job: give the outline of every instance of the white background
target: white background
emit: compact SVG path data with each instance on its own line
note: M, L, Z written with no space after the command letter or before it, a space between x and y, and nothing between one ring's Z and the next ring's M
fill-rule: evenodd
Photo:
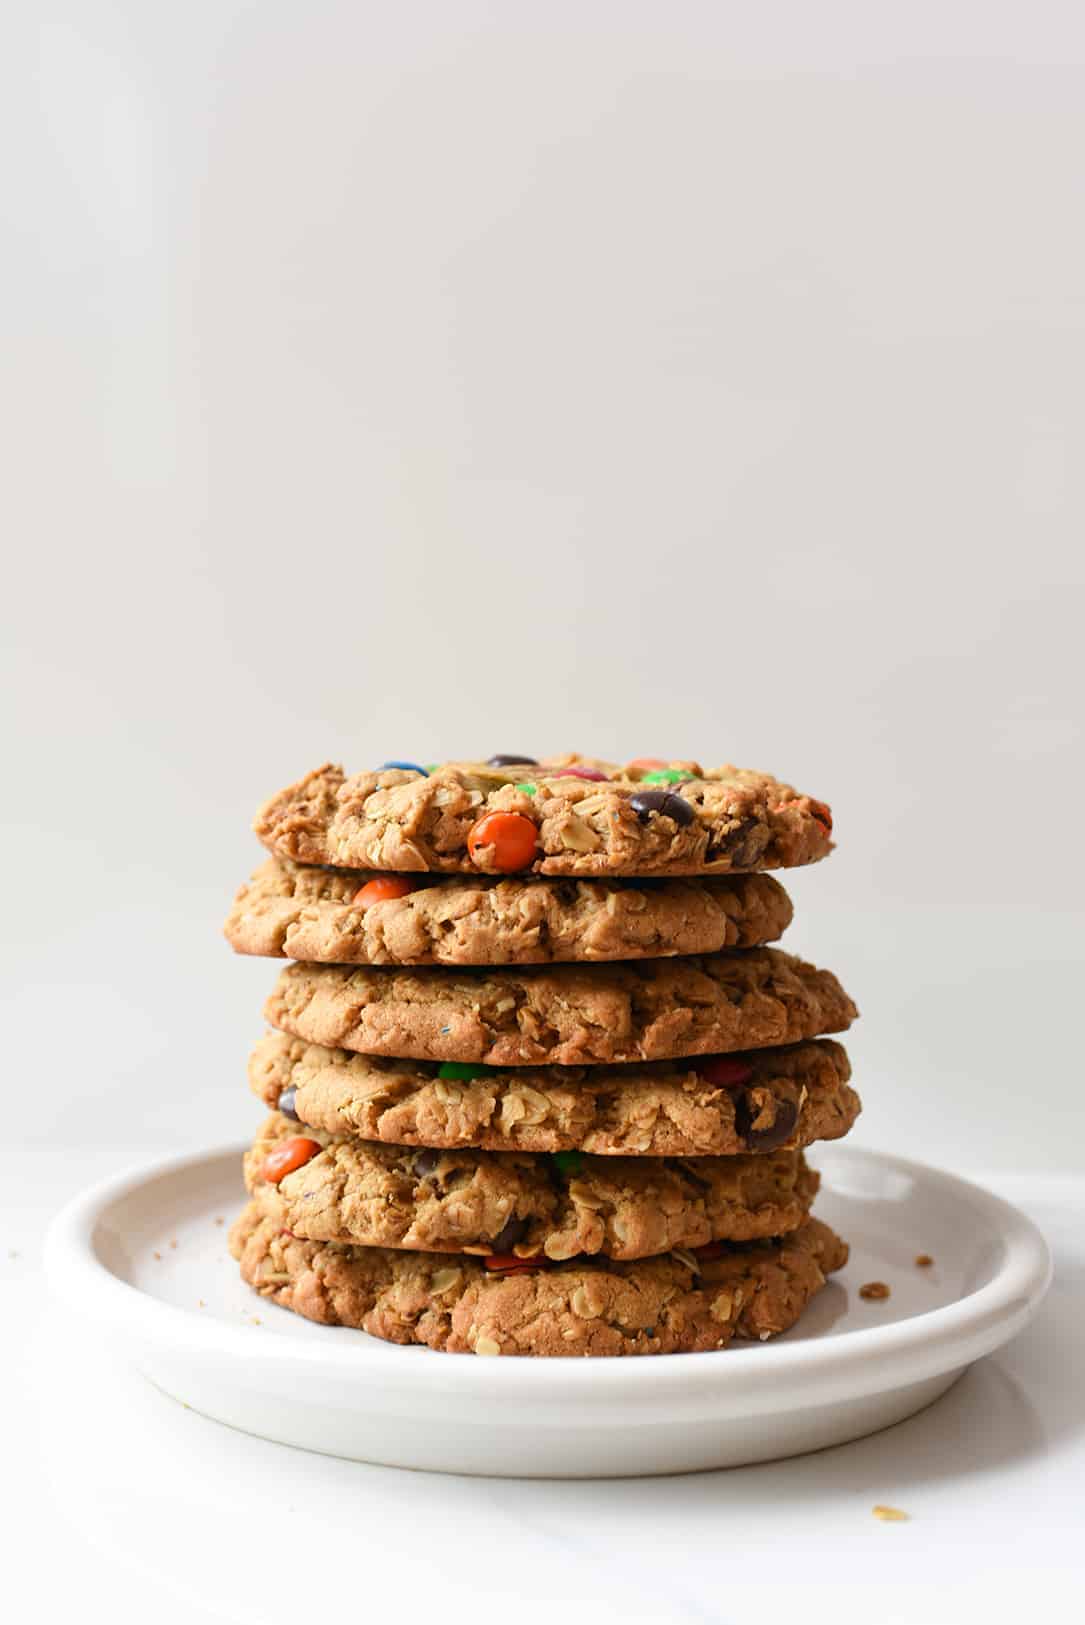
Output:
M766 768L834 804L841 848L829 864L796 877L793 946L840 971L865 1014L853 1044L868 1141L952 1163L1077 1166L1084 1123L1076 969L1085 793L1081 740L1085 387L1085 19L1076 5L667 4L169 4L96 1L27 7L7 18L1 136L10 205L3 275L9 750L7 1043L36 1100L18 1134L192 1145L244 1132L254 1119L241 1073L272 968L231 961L217 931L233 890L260 857L247 825L258 801L327 757L360 766L510 750L673 755Z
M1085 292L1085 17L1074 3L563 3L44 0L6 15L0 56L3 195L0 416L5 517L5 1051L18 1109L8 1143L48 1160L56 1195L133 1154L241 1137L257 1119L242 1073L273 967L232 959L217 933L233 890L260 856L246 824L260 799L328 756L348 766L511 750L670 755L767 768L834 804L840 851L790 884L799 910L789 944L839 971L864 1013L850 1046L867 1108L856 1138L957 1168L1078 1170L1085 1121L1080 1058Z

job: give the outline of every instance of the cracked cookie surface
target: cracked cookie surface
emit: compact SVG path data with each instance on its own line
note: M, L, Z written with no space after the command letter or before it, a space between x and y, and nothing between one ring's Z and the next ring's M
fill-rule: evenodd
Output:
M396 1145L553 1153L578 1149L597 1155L728 1156L764 1150L791 1149L846 1135L860 1111L859 1097L849 1085L850 1067L844 1047L830 1039L748 1052L736 1057L727 1082L718 1082L691 1066L667 1062L613 1067L481 1069L473 1078L441 1078L439 1063L373 1057L309 1043L282 1033L270 1033L257 1044L249 1061L249 1085L270 1109L285 1096L299 1123L336 1135L351 1135Z
M371 1246L565 1259L604 1252L612 1259L633 1259L724 1240L747 1240L782 1235L800 1226L817 1191L818 1177L798 1152L697 1159L599 1158L572 1152L557 1158L533 1154L409 1149L313 1132L312 1143L323 1147L295 1170L266 1182L263 1171L276 1147L297 1144L295 1124L280 1114L272 1114L243 1162L246 1186L255 1201L268 1198L288 1229L305 1239L356 1243Z
M825 1223L810 1218L787 1238L725 1248L717 1258L663 1256L624 1264L604 1259L576 1260L523 1274L493 1275L475 1258L305 1241L289 1233L281 1212L263 1212L251 1202L230 1230L230 1247L245 1281L267 1299L319 1323L354 1327L397 1344L419 1344L452 1353L516 1356L630 1356L718 1350L737 1338L765 1340L792 1327L831 1273L846 1264L849 1249Z
M390 768L347 776L339 765L325 764L271 798L259 811L252 827L274 854L305 863L387 871L510 872L579 876L736 873L806 865L831 852L832 817L827 805L765 774L728 766L707 773L696 763L676 763L665 783L654 783L636 767L620 768L570 756L560 765L443 764L429 771ZM578 769L610 774L602 781L571 776ZM484 827L492 814L506 821Z
M597 965L485 970L362 968L294 963L283 970L264 1010L270 1024L313 1043L385 1056L507 1065L576 1065L651 1060L787 1044L846 1029L858 1012L834 975L774 948L762 948L711 956Z
M403 896L359 903L357 894L373 877L369 872L298 864L288 859L271 859L240 889L224 928L228 942L240 953L329 963L482 965L590 961L696 954L760 945L777 939L792 920L792 907L785 891L771 876L760 874L637 882L487 876L438 878Z

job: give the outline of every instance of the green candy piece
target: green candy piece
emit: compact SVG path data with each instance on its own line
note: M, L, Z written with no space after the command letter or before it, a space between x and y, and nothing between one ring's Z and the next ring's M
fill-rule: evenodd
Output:
M583 1160L583 1152L574 1150L553 1153L553 1160L562 1174L572 1175L581 1171Z
M425 764L427 773L432 774L437 771L441 764L439 763L431 763L429 764Z
M525 782L517 783L514 787L516 790L533 797L537 794L537 786L531 783Z
M643 775L640 782L647 784L652 783L676 783L688 780L689 775L679 770L666 769L662 770L656 770Z
M500 1070L480 1063L460 1063L450 1062L440 1064L437 1075L439 1079L469 1081L473 1078Z

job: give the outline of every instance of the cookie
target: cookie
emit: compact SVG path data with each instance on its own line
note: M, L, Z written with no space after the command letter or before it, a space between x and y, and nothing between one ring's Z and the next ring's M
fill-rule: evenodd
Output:
M846 1029L858 1012L835 977L777 949L763 948L712 956L599 965L483 970L364 968L293 963L283 970L264 1010L270 1024L311 1042L378 1055L505 1066L631 1062L787 1044Z
M372 1057L306 1043L282 1033L269 1034L257 1044L249 1062L250 1086L269 1108L285 1110L301 1124L333 1134L399 1145L550 1153L578 1149L595 1155L724 1156L798 1148L847 1134L861 1109L858 1095L849 1087L850 1067L844 1048L832 1039L767 1049L690 1065L662 1062L633 1067L475 1069L475 1076L441 1076L441 1064ZM444 1071L471 1071L453 1064Z
M427 769L398 765L346 777L341 768L328 763L274 796L260 809L253 826L260 840L276 855L307 863L375 870L506 873L582 876L738 873L804 865L825 857L832 848L829 807L770 776L728 766L706 774L695 762L649 769L635 763L623 769L570 757L563 764L447 764Z
M404 876L373 876L370 872L299 865L288 859L271 859L239 891L225 927L226 937L237 952L315 962L387 965L484 965L616 960L705 953L760 945L777 939L790 923L793 909L784 889L769 875L632 881L449 876L428 883Z
M475 1258L306 1241L291 1234L279 1215L250 1203L230 1231L230 1247L245 1281L264 1297L319 1323L354 1327L391 1342L480 1355L569 1356L647 1355L723 1349L734 1337L764 1340L791 1328L831 1273L846 1264L849 1249L824 1223L811 1218L785 1239L709 1248L702 1257L669 1255L628 1263L576 1260L546 1268L493 1272Z
M818 1177L798 1152L697 1159L597 1158L573 1151L551 1156L467 1150L409 1149L319 1133L300 1138L291 1120L273 1113L243 1161L246 1185L255 1201L271 1198L286 1227L304 1239L386 1247L564 1259L603 1252L613 1259L633 1259L722 1240L741 1241L785 1234L802 1223L817 1191Z

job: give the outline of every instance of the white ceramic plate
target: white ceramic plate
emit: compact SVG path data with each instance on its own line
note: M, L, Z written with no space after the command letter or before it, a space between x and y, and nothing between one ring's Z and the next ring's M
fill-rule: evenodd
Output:
M627 1359L478 1359L390 1345L353 1330L316 1326L261 1299L244 1286L226 1248L226 1226L242 1205L239 1148L162 1161L105 1182L68 1205L52 1223L46 1247L49 1277L78 1323L95 1322L115 1338L123 1355L157 1386L212 1418L274 1440L331 1454L411 1468L510 1476L586 1477L674 1473L773 1459L855 1439L903 1419L939 1397L971 1362L1000 1346L1029 1322L1051 1279L1048 1249L1032 1222L1007 1203L958 1178L916 1163L838 1145L811 1156L825 1176L816 1211L850 1242L853 1256L788 1335L715 1353ZM871 1279L890 1284L888 1301L860 1301L858 1287ZM934 1256L933 1268L915 1266L918 1253Z

